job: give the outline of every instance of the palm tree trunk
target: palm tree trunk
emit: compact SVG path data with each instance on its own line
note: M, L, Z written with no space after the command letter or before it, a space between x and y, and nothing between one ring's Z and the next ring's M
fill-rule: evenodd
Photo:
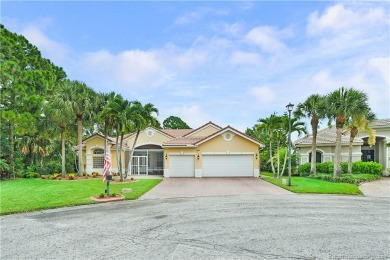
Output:
M130 152L128 167L128 172L131 176L132 172L132 161L135 148L136 144L137 141L140 133L140 129L139 131L138 129L133 143L132 148Z
M283 166L282 171L280 176L282 177L284 173L287 160L287 152L288 154L287 148L285 152L285 153Z
M358 131L357 128L353 127L352 128L350 132L349 148L348 165L348 174L351 174L352 172L352 151L354 138L356 137Z
M277 148L277 176L279 179L280 175L280 142L278 139Z
M79 163L78 161L79 169L79 176L82 176L84 170L82 158L82 129L82 116L77 116L77 121L78 135L78 139L79 153L78 157Z
M341 176L341 142L342 128L336 126L337 128L336 134L337 132L336 139L335 155L334 166L334 177L339 176Z
M317 136L318 122L318 118L316 117L312 117L311 123L312 129L312 136L311 161L311 174L315 174L316 172L316 142Z
M120 171L123 179L123 167L122 160L123 144L123 140L124 134L122 131L120 141L119 159L119 163Z
M118 145L119 138L119 133L117 129L116 134L116 156L117 166L118 172L120 176L120 178L121 182L123 180L123 176L121 170L120 172L119 161L119 143Z
M272 147L272 141L270 141L270 158L271 166L274 176L275 177L276 177L275 168L273 162Z
M62 177L65 177L66 172L65 163L66 165L65 156L65 128L61 128L61 154L62 170Z

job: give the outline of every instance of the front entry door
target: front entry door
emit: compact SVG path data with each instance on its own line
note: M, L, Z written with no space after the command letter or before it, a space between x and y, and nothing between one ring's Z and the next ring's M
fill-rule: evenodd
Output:
M148 156L133 156L132 165L132 175L147 175L148 173Z

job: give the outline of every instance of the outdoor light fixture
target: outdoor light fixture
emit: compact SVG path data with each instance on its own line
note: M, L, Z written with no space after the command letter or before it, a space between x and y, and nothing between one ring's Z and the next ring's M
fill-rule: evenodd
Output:
M256 152L255 157L256 161L258 158L258 154Z
M165 157L166 161L168 159L168 155L166 153Z
M198 153L197 157L198 161L200 159L200 155Z
M286 106L286 107L289 114L288 123L289 123L288 138L288 160L289 158L288 165L288 186L291 186L291 112L293 109L294 105L290 103Z

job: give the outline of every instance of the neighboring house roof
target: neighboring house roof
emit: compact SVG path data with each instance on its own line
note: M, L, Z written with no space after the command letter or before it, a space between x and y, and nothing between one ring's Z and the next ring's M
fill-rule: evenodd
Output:
M390 118L386 119L381 119L375 120L369 125L374 128L377 127L390 127Z
M176 137L181 137L193 131L193 129L161 129L161 131L171 136Z
M317 134L317 139L316 141L317 145L321 145L328 144L334 145L336 142L336 128L335 126L331 126L331 127L320 130ZM312 143L312 135L308 136L297 140L293 143L297 146L302 146L311 145ZM349 144L349 137L350 139L349 131L345 131L342 133L341 142L343 144ZM358 144L362 144L363 140L357 137L354 139L354 143Z

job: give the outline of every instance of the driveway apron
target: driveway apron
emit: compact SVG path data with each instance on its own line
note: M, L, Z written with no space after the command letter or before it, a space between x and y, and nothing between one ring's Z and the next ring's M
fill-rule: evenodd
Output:
M390 197L390 178L388 177L380 180L361 184L359 188L363 193L365 196L372 197Z
M162 182L149 192L143 195L140 199L143 200L149 199L170 198L188 197L211 196L238 195L253 194L293 194L293 193L269 183L258 178L165 178L163 182Z

